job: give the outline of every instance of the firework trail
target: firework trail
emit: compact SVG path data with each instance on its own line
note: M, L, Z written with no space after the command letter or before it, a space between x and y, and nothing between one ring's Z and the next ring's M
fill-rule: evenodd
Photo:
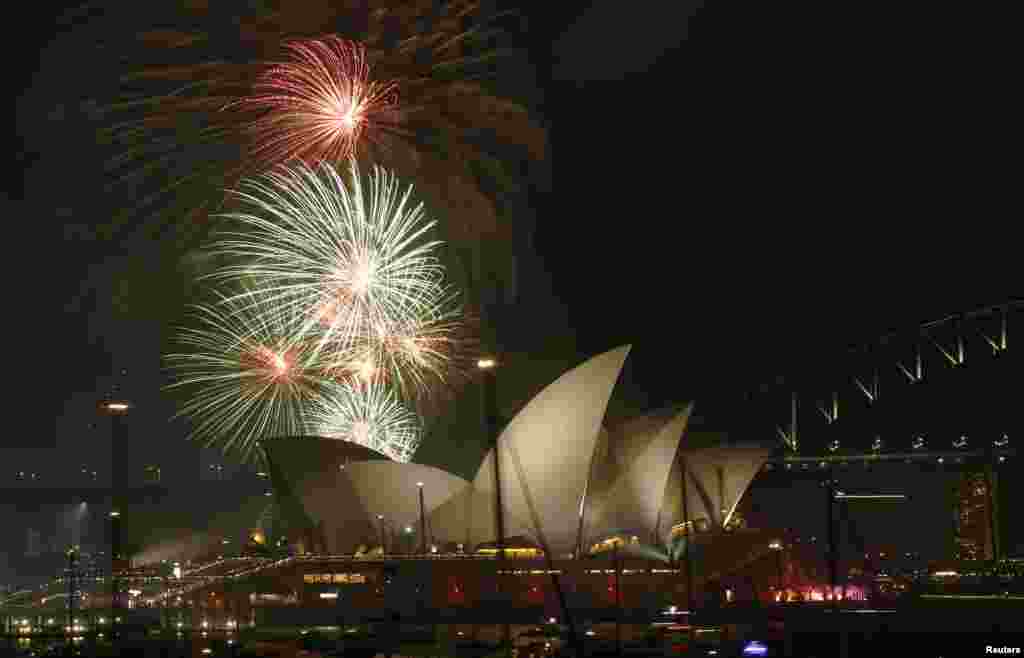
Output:
M180 328L177 338L184 351L166 355L166 362L176 379L168 388L185 390L189 395L177 414L192 420L192 439L240 456L243 461L259 461L259 440L266 438L300 435L307 425L303 414L319 396L323 384L322 367L311 348L291 332L295 323L280 312L270 312L273 298L259 291L249 291L244 298L219 293L217 303L194 306L194 326Z
M410 462L421 440L421 427L417 415L407 409L387 387L376 381L363 385L336 385L329 387L329 393L319 398L311 408L309 430L314 435L355 443L376 451L395 461Z

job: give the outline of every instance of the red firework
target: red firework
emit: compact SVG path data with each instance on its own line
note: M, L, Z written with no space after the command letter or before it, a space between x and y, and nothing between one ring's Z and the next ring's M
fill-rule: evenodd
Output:
M276 164L298 159L310 164L325 160L336 162L355 155L361 137L386 122L397 104L397 84L393 82L376 82L371 80L364 45L332 36L317 40L295 41L284 45L290 60L268 68L258 79L251 96L238 103L264 113L251 126L254 139L253 155L261 161Z

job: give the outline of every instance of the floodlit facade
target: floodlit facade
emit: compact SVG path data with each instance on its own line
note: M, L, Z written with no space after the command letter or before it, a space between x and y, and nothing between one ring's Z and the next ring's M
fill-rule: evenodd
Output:
M470 553L491 548L498 537L495 483L500 482L505 539L516 538L518 552L547 552L557 560L614 545L657 547L668 545L674 535L684 531L682 463L686 469L686 510L691 528L722 529L730 526L736 505L771 451L761 446L722 445L720 435L685 435L693 405L657 411L609 429L602 426L606 407L630 348L626 345L597 356L567 372L530 400L505 428L497 440L500 477L496 477L494 448L486 454L472 482L425 464L391 462L366 449L330 439L278 440L267 448L278 470L279 490L293 496L323 539L315 552L364 554L430 551Z

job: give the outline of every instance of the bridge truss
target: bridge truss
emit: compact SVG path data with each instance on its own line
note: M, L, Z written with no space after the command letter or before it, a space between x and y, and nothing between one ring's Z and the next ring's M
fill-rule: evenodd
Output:
M770 421L781 444L775 463L803 469L844 461L891 460L942 462L985 455L1005 461L1014 456L1013 437L1023 430L1016 408L1019 387L1024 381L1024 358L1010 350L1010 330L1024 320L1024 300L1013 300L1002 304L953 315L904 330L892 331L866 344L855 345L841 354L824 355L813 364L762 389L753 397L759 426Z

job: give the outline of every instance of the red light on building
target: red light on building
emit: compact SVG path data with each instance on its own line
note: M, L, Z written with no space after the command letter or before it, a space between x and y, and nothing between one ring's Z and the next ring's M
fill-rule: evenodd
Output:
M617 597L618 593L614 576L609 576L607 580L608 583L605 589L605 601L610 605L615 605L617 602Z
M453 576L448 576L447 599L448 605L464 605L466 601L465 589L457 577Z

